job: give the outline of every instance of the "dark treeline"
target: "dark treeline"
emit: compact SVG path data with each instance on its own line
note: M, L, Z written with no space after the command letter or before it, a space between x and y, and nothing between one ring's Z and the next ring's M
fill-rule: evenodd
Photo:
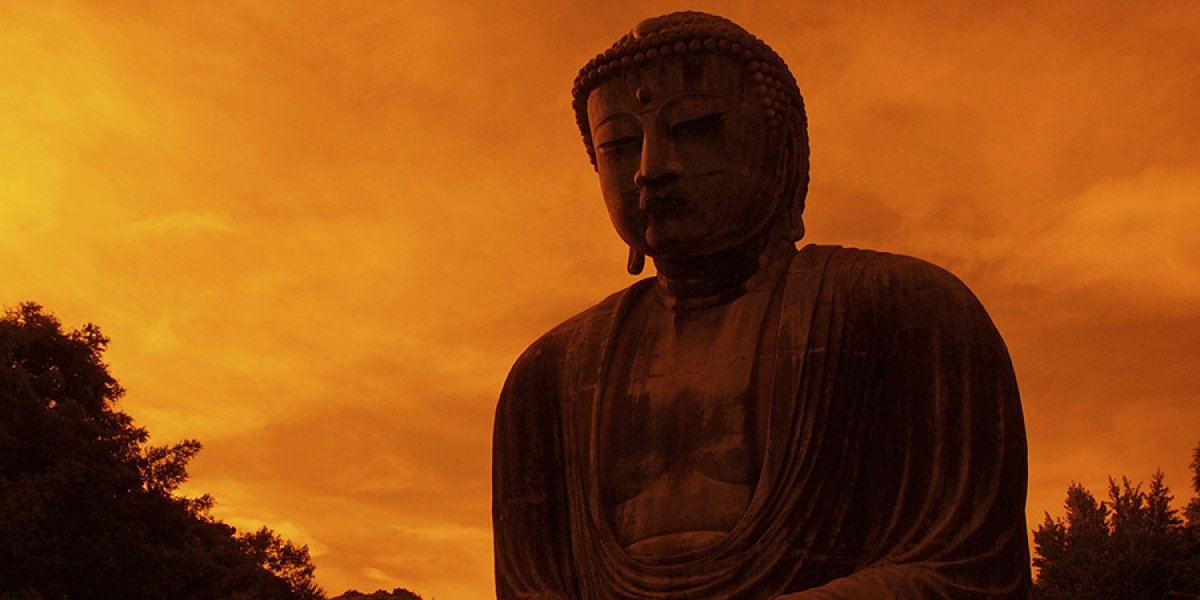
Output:
M327 597L314 580L314 567L306 546L298 546L265 527L255 532L240 532L212 516L213 497L185 498L174 493L187 478L187 463L202 447L193 439L165 446L148 445L148 433L116 406L124 391L101 358L109 341L94 324L65 332L57 318L29 302L0 315L0 597L17 599L106 598L187 599L322 599Z
M1117 600L1200 599L1200 448L1198 444L1191 461L1193 497L1181 513L1171 506L1173 498L1161 471L1154 473L1146 489L1122 476L1120 484L1110 477L1107 500L1099 501L1091 491L1076 482L1068 488L1065 504L1066 517L1053 518L1047 513L1044 521L1033 533L1035 555L1032 562L1039 572L1033 595L1034 600Z

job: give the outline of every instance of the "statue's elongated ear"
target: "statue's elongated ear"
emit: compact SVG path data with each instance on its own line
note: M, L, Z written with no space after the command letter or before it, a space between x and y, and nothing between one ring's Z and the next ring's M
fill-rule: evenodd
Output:
M803 220L802 209L798 209L794 207L789 212L787 225L788 225L789 236L792 242L797 242L804 238L805 232L805 226Z
M798 241L804 237L805 229L802 216L807 186L804 180L807 175L807 165L801 163L797 160L796 137L786 130L780 133L784 138L780 159L776 167L774 193L778 203L778 218L786 219L787 234L793 242Z
M640 251L630 246L627 264L627 270L630 275L638 275L642 273L645 263L645 255Z

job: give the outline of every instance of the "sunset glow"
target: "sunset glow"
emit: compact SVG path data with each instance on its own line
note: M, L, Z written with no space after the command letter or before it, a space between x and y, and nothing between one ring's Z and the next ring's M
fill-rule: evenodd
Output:
M876 9L821 2L464 3L358 2L82 3L54 0L0 4L0 306L36 300L72 327L94 321L113 339L107 358L128 394L121 405L161 443L195 437L204 443L184 493L216 496L214 515L244 530L266 525L310 549L327 592L401 587L444 600L492 597L490 444L495 401L511 362L542 332L632 282L576 127L568 91L578 68L644 17L689 7L724 14L764 39L788 62L806 98L813 154L806 241L912 254L950 269L977 293L1006 339L1020 383L1030 444L1029 526L1060 510L1070 481L1101 490L1110 474L1145 480L1159 467L1178 498L1189 497L1187 461L1200 436L1200 92L1200 3L1183 0L1144 6L1113 2L911 3Z

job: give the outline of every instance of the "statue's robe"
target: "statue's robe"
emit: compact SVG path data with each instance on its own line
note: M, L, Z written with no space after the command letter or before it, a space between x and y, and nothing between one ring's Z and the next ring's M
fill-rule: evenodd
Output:
M533 344L514 365L500 398L494 431L493 504L497 596L502 599L737 598L849 599L1026 598L1031 576L1024 515L1027 473L1025 433L1016 384L1007 349L982 306L962 283L946 271L910 257L811 244L792 256L772 325L759 347L757 362L772 378L761 472L750 504L739 523L724 538L685 556L657 559L632 556L616 542L598 486L596 431L612 346L631 297L652 280L643 280L557 327Z

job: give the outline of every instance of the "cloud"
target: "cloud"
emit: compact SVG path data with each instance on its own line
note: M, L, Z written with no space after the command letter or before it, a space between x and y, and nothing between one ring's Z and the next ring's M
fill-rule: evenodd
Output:
M1083 287L1106 285L1130 293L1171 298L1178 301L1200 301L1200 242L1195 234L1200 225L1200 171L1152 167L1130 177L1099 182L1064 206L1065 215L1050 229L1039 232L1038 238L1026 248L1017 266L1019 282L1048 289L1060 289L1064 286Z
M128 393L124 406L161 441L197 436L205 443L188 489L216 495L218 517L281 528L320 549L318 577L331 590L399 585L448 599L491 595L489 445L494 401L511 362L538 334L631 282L573 122L567 91L578 67L643 17L679 8L674 2L441 6L400 3L279 7L244 1L209 6L54 2L0 5L0 110L0 292L6 304L37 299L69 323L98 322L113 341L108 357ZM1144 479L1155 465L1180 482L1198 419L1194 411L1198 280L1200 73L1192 65L1200 50L1200 4L1183 1L1133 8L1113 3L908 4L887 8L818 3L699 3L746 25L786 57L807 96L813 152L810 239L912 254L951 268L981 296L1011 348L1025 400L1032 458L1030 512L1056 511L1072 478L1098 487L1109 470Z
M197 482L192 489L211 492L220 500L216 512L232 522L293 523L305 520L305 537L323 550L316 561L323 579L351 588L355 577L366 564L391 577L386 583L445 594L466 584L482 590L490 587L491 539L489 515L490 447L473 433L490 423L491 403L483 398L473 407L460 407L450 398L398 397L391 403L376 403L348 388L349 398L329 398L328 407L291 420L275 419L256 430L230 437L209 440L193 468ZM275 499L264 513L262 498ZM312 514L324 515L314 522Z

